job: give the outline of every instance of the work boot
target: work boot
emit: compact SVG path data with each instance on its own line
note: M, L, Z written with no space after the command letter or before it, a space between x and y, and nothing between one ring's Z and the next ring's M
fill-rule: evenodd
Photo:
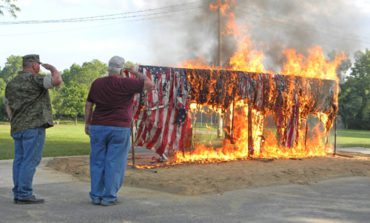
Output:
M17 204L38 204L43 203L46 201L43 199L37 198L34 196L32 196L28 198L24 198L20 199L18 198L14 198L14 203Z
M100 205L101 203L101 199L92 199L91 202L93 205Z
M119 204L118 203L118 201L117 200L111 201L106 201L102 200L100 204L103 206L111 206Z

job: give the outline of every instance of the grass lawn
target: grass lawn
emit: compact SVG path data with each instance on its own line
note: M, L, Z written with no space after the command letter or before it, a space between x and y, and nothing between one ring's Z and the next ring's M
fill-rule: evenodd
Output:
M46 142L43 153L44 157L64 156L79 155L85 155L89 154L89 137L84 132L84 124L60 124L46 130ZM361 147L370 148L370 131L350 130L338 130L337 143L338 147ZM10 132L10 126L6 123L0 123L0 159L12 159L14 155L13 141L9 134ZM204 144L212 140L216 141L216 135L208 135L199 138L199 136L195 136L194 140L199 142L204 140Z
M340 147L362 147L369 148L370 150L370 131L360 130L338 130L337 133L337 146Z
M64 156L79 155L84 155L89 154L90 147L89 146L89 138L84 132L84 124L79 124L75 125L71 124L60 124L46 130L46 141L43 153L44 157ZM8 124L0 123L0 159L12 159L14 155L13 139L10 136L10 127Z

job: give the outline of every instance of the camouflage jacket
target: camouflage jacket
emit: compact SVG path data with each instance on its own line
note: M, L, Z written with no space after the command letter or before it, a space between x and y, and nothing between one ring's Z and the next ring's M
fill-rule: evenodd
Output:
M53 126L52 113L50 98L48 91L48 89L52 87L51 81L51 77L49 76L34 75L30 73L21 72L6 85L5 96L8 102L7 102L12 112L11 125L11 134L27 129L32 128L43 127L47 128Z

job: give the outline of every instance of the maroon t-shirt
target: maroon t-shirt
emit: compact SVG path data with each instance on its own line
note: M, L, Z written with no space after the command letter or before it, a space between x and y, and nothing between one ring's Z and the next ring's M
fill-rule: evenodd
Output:
M106 76L108 77L97 78L92 84L88 96L87 101L95 104L95 108L93 112L91 125L96 125L117 126L122 127L131 127L132 111L132 105L134 94L142 92L144 84L144 80L135 79L131 78L124 78L117 76Z

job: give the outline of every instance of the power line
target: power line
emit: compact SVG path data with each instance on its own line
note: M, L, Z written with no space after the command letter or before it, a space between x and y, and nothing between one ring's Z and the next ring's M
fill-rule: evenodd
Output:
M36 24L60 23L71 23L88 22L97 21L112 20L123 19L138 18L166 14L170 14L176 12L194 9L199 8L199 1L188 2L180 4L176 4L163 7L134 11L124 12L112 14L100 15L96 16L82 17L62 19L37 20L10 21L4 22L0 22L0 25L5 25ZM194 7L197 5L198 3L198 7Z
M70 27L61 29L59 28L56 29L51 31L42 31L32 32L14 33L8 34L10 33L4 34L0 34L0 37L14 36L35 35L63 32L71 30L78 30L94 28L98 28L112 25L121 24L121 21L115 21L117 22L105 23L96 25L79 27ZM168 19L168 14L161 14L163 15L158 15L145 17L139 18L134 18L125 20L123 21L132 22L137 22L155 20ZM178 16L187 16L187 17L198 11L192 10L190 13L184 14L182 12L175 12L170 15L174 15L181 14Z
M63 19L41 20L33 20L0 22L0 25L18 25L22 24L26 25L41 24L66 23L77 23L101 21L121 20L126 21L142 21L149 20L166 18L171 15L184 12L192 11L203 8L199 5L200 1L192 1L184 3L171 5L162 7L146 9L144 10L131 11L118 13L84 17L69 18ZM265 15L260 11L257 10L239 9L239 11L246 13L254 20L260 21L267 24L284 26L290 28L288 29L302 28L300 24L295 21L278 18L273 18ZM351 34L341 35L344 34L334 27L327 29L319 29L316 27L308 27L307 28L319 34L330 36L334 39L340 39L354 42L359 41L363 43L370 44L368 40ZM7 34L1 35L0 36L10 36L13 34Z

